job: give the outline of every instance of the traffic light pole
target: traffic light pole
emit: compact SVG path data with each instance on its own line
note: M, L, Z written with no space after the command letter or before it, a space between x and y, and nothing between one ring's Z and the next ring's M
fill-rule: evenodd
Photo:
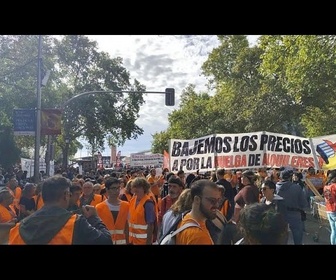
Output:
M165 94L166 96L166 101L165 105L168 106L174 106L175 104L174 100L175 96L175 92L174 88L168 88L164 91L166 92L152 91L112 91L114 90L108 91L94 91L84 92L74 96L65 102L62 107L63 108L69 104L72 101L82 96L93 94L102 93L137 93L156 94ZM171 101L173 100L173 102L167 102L167 98L168 99Z
M175 89L173 88L166 88L164 92L154 91L112 91L114 90L108 91L93 91L85 92L78 94L74 96L68 100L62 105L62 110L74 100L80 97L87 95L101 93L136 93L157 94L165 94L165 105L168 106L174 106L175 104ZM68 135L69 135L68 131L65 131L66 136L65 143L66 141L65 150L64 168L67 169L68 163L68 154L69 144L70 140Z

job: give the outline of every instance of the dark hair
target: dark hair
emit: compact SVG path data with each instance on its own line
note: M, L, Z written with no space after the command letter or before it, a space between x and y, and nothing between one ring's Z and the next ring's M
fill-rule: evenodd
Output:
M220 168L222 169L218 169L216 172L216 175L223 176L225 175L225 169L224 168Z
M268 179L263 182L264 185L269 187L271 189L276 190L276 184L271 180Z
M255 173L256 172L254 172L250 170L245 170L247 171L242 172L242 177L244 177L248 178L249 181L251 185L255 184L256 181L258 177Z
M120 185L118 184L120 184L120 180L118 178L114 177L110 177L105 180L105 185L106 189L110 189L110 187L114 184Z
M82 190L81 186L76 183L72 183L71 188L70 186L70 191L72 195L75 191L82 191Z
M190 187L191 191L191 196L193 201L194 199L194 197L197 196L201 196L203 195L203 191L206 186L207 188L207 186L212 188L219 189L218 185L214 182L211 181L207 179L200 179L198 180L193 182Z
M166 178L167 182L170 178L171 177L176 175L172 172L169 172L166 176Z
M278 212L272 207L263 203L253 203L248 205L247 205L240 211L240 215L238 225L240 231L244 238L245 244L260 244L265 245L286 244L287 239L287 235L288 225L284 218L282 214Z
M178 176L182 174L186 174L185 173L183 170L179 170L176 175Z
M33 183L26 183L23 188L22 192L22 196L27 196L30 192L31 190L35 188L35 184Z
M184 188L184 184L183 183L179 177L170 177L169 181L168 179L168 184L176 184L183 188Z
M45 203L50 202L57 202L64 194L64 192L72 186L72 182L67 178L62 176L56 175L51 177L50 177L43 181L42 188L42 198Z
M296 175L299 181L301 181L303 178L303 176L301 172L295 172L294 174Z
M328 174L327 180L326 184L328 185L332 183L335 183L336 181L336 170L334 169L335 170L331 170Z

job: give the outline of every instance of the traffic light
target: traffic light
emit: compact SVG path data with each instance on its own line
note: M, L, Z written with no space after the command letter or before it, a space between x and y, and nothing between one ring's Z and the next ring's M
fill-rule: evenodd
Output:
M165 105L168 106L174 106L175 104L175 89L173 88L166 88L165 91Z

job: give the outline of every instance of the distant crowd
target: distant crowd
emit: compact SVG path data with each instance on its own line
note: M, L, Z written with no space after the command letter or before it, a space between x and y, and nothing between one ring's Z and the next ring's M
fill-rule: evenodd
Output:
M223 244L227 245L242 244L303 244L306 211L314 211L314 198L315 194L305 182L307 177L320 195L325 199L331 227L331 244L336 244L336 230L333 218L336 212L336 186L336 171L315 170L312 166L306 170L295 170L289 167L268 169L262 168L255 170L226 170L221 168L204 174L198 172L186 174L183 170L171 172L166 167L157 175L157 168L131 169L108 172L101 170L78 174L75 169L64 171L60 169L56 171L54 176L41 178L40 183L26 182L23 173L18 169L0 175L0 243L5 244L87 244L146 245L161 244L165 237L179 228L183 228L174 238L174 244L181 245L195 244L206 245Z

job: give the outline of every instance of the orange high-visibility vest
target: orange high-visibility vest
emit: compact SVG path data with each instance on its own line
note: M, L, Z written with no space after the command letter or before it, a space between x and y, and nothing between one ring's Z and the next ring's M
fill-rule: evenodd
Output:
M72 243L74 227L77 216L77 214L73 214L69 219L60 231L56 234L48 244L51 245L71 245ZM9 235L9 245L13 244L16 245L24 245L26 244L24 240L22 238L19 231L20 223L18 223L12 228L11 229Z
M125 201L120 201L120 209L116 220L114 220L114 218L107 204L107 200L96 205L97 214L101 218L103 222L107 227L111 234L111 239L112 237L113 244L126 244L125 226L127 222L128 218L129 208L129 203Z

